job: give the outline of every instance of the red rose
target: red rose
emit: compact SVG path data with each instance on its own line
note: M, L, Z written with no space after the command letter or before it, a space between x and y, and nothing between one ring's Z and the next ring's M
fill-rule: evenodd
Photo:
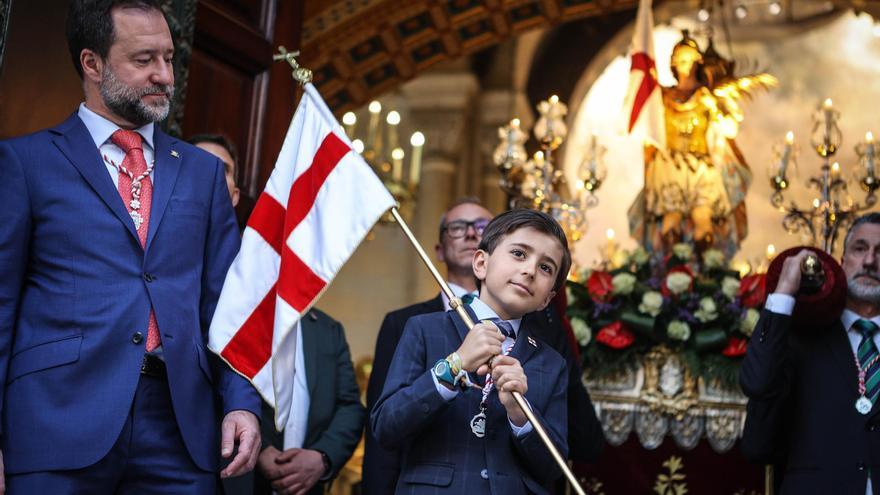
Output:
M634 334L620 321L616 321L600 329L595 338L595 340L611 348L619 350L626 348L632 345L635 339Z
M747 340L745 339L734 337L730 337L727 345L723 351L722 349L722 355L729 357L738 357L743 355L746 353L747 345Z
M741 305L747 308L756 308L763 305L766 299L766 274L753 274L742 279L738 293Z
M586 283L587 288L592 298L596 302L607 302L611 296L613 287L612 282L612 277L609 273L602 271L593 271Z
M670 297L673 295L667 286L667 278L670 274L675 273L683 273L687 275L691 278L690 284L686 292L690 292L693 288L693 282L695 278L694 274L690 268L686 265L677 265L669 270L663 278L661 285L661 294L665 297Z

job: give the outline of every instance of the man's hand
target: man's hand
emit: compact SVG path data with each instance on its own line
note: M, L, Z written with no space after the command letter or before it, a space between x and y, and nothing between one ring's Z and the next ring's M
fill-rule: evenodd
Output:
M791 256L784 260L783 265L776 288L773 292L790 295L792 296L796 295L800 288L801 276L801 265L804 258L808 255L812 254L811 250L803 249L795 255Z
M306 449L292 448L284 451L274 459L277 468L271 471L277 475L273 477L267 475L273 489L281 495L304 495L315 485L324 473L325 468L320 452Z
M237 410L229 413L224 417L221 427L221 454L223 458L228 458L232 455L234 445L238 443L238 453L224 470L220 473L222 478L238 476L252 470L256 463L260 450L261 443L259 423L256 416L251 411Z
M489 367L487 363L491 357L502 354L502 344L504 340L503 334L493 325L489 325L482 323L478 323L469 331L461 345L456 352L458 353L462 360L462 367L465 371L472 372L476 371L480 375L484 375L489 372Z
M283 476L279 465L276 461L277 457L282 453L272 445L270 445L262 450L258 457L257 468L266 479L271 481L279 478Z
M513 424L519 427L523 426L527 422L527 418L513 397L512 392L516 391L524 395L528 389L527 378L519 361L511 356L499 355L493 361L491 372L495 385L498 390L500 401L507 411L508 417Z

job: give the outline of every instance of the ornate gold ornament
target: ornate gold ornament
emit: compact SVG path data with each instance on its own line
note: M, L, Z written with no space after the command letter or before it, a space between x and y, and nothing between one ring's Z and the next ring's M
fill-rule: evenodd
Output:
M693 374L684 363L678 353L674 353L667 346L659 346L652 349L644 358L644 384L639 399L649 406L652 411L674 416L676 420L681 421L689 410L697 405L699 401L697 382Z

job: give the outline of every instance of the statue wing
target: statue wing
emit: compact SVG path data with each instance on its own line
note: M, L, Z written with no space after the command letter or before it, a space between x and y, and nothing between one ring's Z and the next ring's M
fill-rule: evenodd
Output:
M742 110L739 103L741 100L750 99L761 90L768 90L778 86L778 80L772 75L768 73L756 73L734 78L729 78L721 81L711 90L718 102L718 107L721 113L727 116L731 116L738 121L742 121Z

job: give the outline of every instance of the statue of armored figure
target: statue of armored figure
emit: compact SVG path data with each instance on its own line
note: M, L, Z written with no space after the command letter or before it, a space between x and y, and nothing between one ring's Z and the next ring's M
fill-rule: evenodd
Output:
M767 73L736 78L732 76L733 63L720 57L710 43L706 51L701 51L696 41L684 30L682 40L675 45L671 58L671 70L677 82L675 86L662 88L662 97L665 113L666 144L660 148L652 144L645 145L645 187L629 211L630 224L633 236L655 251L668 252L672 245L679 242L692 242L700 252L711 247L719 249L731 258L748 232L744 198L752 178L752 173L734 140L744 116L738 102L752 90L774 86L777 81Z

